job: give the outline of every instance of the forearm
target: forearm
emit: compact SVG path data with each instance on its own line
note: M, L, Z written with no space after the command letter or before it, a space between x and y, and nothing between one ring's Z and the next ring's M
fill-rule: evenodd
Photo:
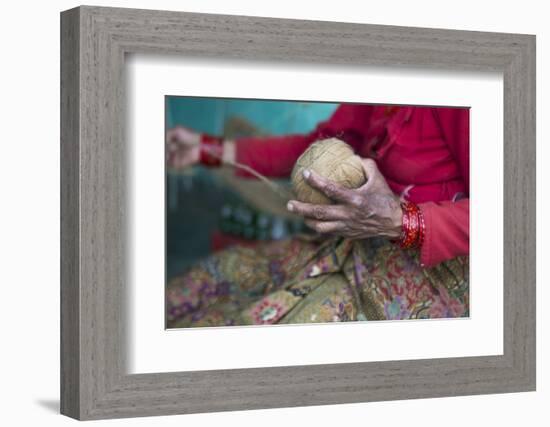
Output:
M299 155L306 149L310 142L310 135L293 135L277 137L249 138L243 138L236 140L226 140L207 134L200 134L200 144L192 147L190 154L196 162L209 167L216 167L222 164L234 165L238 164L246 166L265 176L287 176ZM236 168L236 174L243 176L252 176L243 168Z
M309 145L318 140L336 137L344 141L356 149L363 143L365 132L369 129L372 106L362 105L343 104L338 107L330 118L326 121L319 123L314 130L306 134L294 134L282 136L273 136L261 138L242 138L235 142L234 151L236 161L251 167L265 176L278 177L284 177L289 175L298 157L307 149ZM247 175L240 170L238 174Z
M428 267L453 258L469 254L469 199L463 199L456 202L449 201L437 203L431 202L418 204L421 210L425 221L425 231L424 240L421 249L421 264Z
M229 147L229 151L227 158L248 166L252 168L263 175L271 177L285 177L289 175L298 157L304 152L314 139L311 135L301 135L290 135L260 138L243 138L233 142ZM248 172L239 169L236 173L242 176L249 176Z

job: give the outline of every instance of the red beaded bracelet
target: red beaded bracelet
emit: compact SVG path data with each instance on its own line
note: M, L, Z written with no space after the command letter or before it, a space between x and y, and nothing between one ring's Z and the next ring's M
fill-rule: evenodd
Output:
M402 232L398 244L404 249L416 247L421 247L424 240L425 228L424 218L421 209L415 204L411 202L403 202L401 205L403 212Z
M221 166L222 162L223 150L223 142L222 138L212 136L206 134L202 134L201 136L199 149L200 153L200 164L210 167L217 167Z

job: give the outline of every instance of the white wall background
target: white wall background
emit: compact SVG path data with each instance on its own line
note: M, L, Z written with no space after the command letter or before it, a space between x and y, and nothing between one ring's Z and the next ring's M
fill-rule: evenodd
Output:
M5 2L1 17L2 63L0 69L0 269L1 363L0 388L2 407L0 418L3 425L64 426L74 421L58 415L59 353L59 28L59 11L79 5L73 1L58 0L47 2ZM550 159L544 142L549 140L549 125L543 121L550 113L547 75L550 75L550 32L543 2L532 0L518 2L463 0L453 2L396 0L370 3L348 0L333 2L308 1L200 0L115 1L94 1L98 5L309 19L477 30L528 33L537 34L538 114L538 268L538 392L526 393L283 409L108 421L109 425L132 426L161 425L213 425L268 426L314 424L318 426L388 424L394 425L453 426L476 425L486 422L496 426L545 425L550 421L547 404L550 400L550 371L546 362L550 338L548 331L549 315L543 302L550 297L545 285L550 275L543 265L549 254L549 244L542 242L550 237L544 219L549 213L547 181L550 173L544 166Z

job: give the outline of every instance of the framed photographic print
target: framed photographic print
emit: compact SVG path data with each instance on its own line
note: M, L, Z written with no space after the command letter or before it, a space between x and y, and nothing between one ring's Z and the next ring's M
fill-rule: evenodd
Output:
M535 36L81 6L61 13L61 248L61 413L81 420L525 391L535 390Z

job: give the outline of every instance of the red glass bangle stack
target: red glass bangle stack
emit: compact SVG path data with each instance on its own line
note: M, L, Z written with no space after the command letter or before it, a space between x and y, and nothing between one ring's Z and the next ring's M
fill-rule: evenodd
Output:
M221 166L222 162L223 150L223 142L222 138L212 136L206 134L202 134L200 142L200 164L210 167L217 167Z
M421 209L415 204L411 202L402 202L401 205L403 212L402 232L398 242L402 249L406 249L410 248L421 247L424 240L425 232L425 227L424 218Z

